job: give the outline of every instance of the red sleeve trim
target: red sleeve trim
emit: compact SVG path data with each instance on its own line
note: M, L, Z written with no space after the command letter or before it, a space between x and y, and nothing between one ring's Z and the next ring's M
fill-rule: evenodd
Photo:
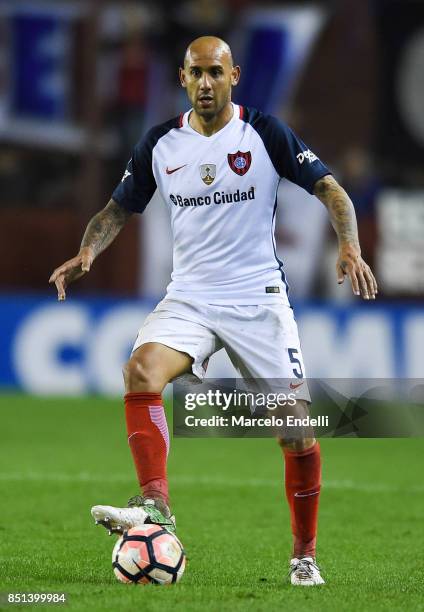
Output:
M244 113L244 108L241 104L239 107L239 118L242 119L243 119Z

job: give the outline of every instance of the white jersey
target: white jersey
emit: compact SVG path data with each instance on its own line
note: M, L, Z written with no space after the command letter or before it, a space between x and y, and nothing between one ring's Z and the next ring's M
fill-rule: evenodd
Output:
M281 177L285 177L312 193L315 182L330 171L287 126L275 118L247 108L233 104L233 117L221 130L209 137L200 134L189 125L190 111L151 129L135 147L122 180L112 195L113 199L128 210L142 213L157 187L169 209L173 236L173 271L167 293L170 298L189 298L211 304L263 304L275 302L288 304L287 285L282 262L276 257L274 231L277 189Z

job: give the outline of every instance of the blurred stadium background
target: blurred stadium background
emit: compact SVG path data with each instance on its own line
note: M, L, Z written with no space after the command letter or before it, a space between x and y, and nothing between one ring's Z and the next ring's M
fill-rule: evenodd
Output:
M242 82L234 92L234 101L257 107L285 119L329 166L351 195L356 205L364 256L374 267L381 287L377 303L358 303L347 286L337 287L335 274L336 242L321 203L284 180L280 186L277 226L278 251L285 263L310 377L421 377L424 358L424 78L424 3L412 0L343 0L287 3L240 0L210 0L116 2L99 0L72 1L0 0L0 217L1 239L0 276L0 387L36 394L121 394L121 368L144 317L165 291L171 268L170 240L165 205L155 196L143 217L132 219L111 248L99 258L89 276L70 288L67 301L59 305L47 279L55 267L77 252L86 221L105 204L121 176L133 145L143 131L188 107L185 95L178 85L177 69L188 41L207 32L227 38L242 69ZM228 362L221 354L212 360L210 374L232 375Z
M309 376L330 377L422 377L424 358L424 6L423 0L353 0L278 2L240 0L132 1L80 0L0 0L0 458L1 514L0 590L67 591L74 610L134 610L134 605L149 610L281 610L281 602L297 610L365 610L422 610L422 440L323 440L324 474L319 550L328 583L325 591L299 592L281 584L290 545L287 509L281 498L282 463L273 443L267 440L173 440L169 466L172 502L192 565L179 590L118 589L110 570L111 540L92 527L88 508L95 503L123 503L136 488L124 431L121 370L142 320L164 293L171 269L170 239L166 208L156 195L143 216L132 219L113 245L97 260L89 276L69 288L67 301L59 304L47 280L54 268L77 253L86 221L107 202L121 176L133 145L144 130L188 108L184 93L178 86L177 69L188 41L206 32L227 38L242 69L242 81L234 93L235 102L258 107L285 119L330 167L355 201L365 259L374 266L381 288L376 303L358 302L347 285L338 288L335 275L336 243L324 209L316 199L282 180L277 221L278 252L285 263ZM222 352L211 360L209 375L233 375Z

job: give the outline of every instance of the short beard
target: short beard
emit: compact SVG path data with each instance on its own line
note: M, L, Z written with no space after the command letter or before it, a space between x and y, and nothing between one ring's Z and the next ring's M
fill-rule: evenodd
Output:
M225 104L222 104L220 108L216 110L212 110L199 108L196 109L197 114L207 121L210 121L220 114L225 106Z
M209 121L213 119L218 113L206 109L203 109L199 111L198 109L197 113L198 115L207 121Z

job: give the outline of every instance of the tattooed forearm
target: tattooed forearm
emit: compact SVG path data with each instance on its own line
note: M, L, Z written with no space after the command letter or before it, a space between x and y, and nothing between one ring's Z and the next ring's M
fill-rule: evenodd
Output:
M108 247L118 234L132 213L127 211L113 200L110 200L106 207L94 216L87 225L81 244L81 248L88 247L92 250L94 257L95 257Z
M348 195L344 190L330 174L318 180L314 187L314 193L323 203L327 207L330 216L331 222L338 236L339 244L348 243L352 243L359 247L358 232L355 212L353 204Z

